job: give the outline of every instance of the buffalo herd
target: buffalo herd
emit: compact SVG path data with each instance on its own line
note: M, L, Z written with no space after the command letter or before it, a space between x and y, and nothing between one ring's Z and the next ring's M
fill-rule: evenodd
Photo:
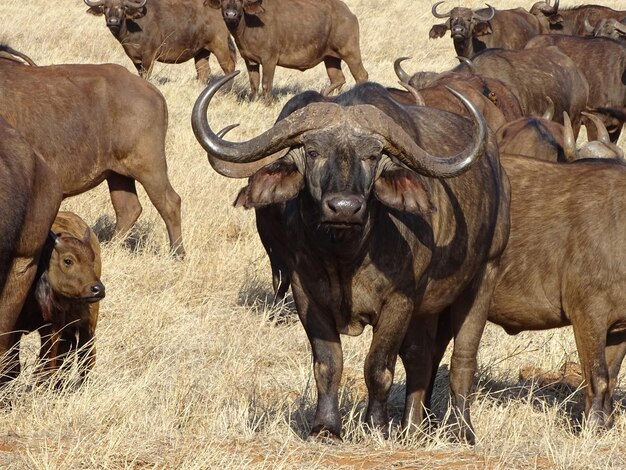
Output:
M270 260L276 303L291 289L296 309L311 346L318 401L310 435L339 441L342 435L339 395L343 366L341 335L360 335L368 324L374 329L364 368L368 397L366 424L387 434L390 423L388 401L398 355L407 373L402 430L413 431L430 419L431 396L439 364L451 339L449 428L454 439L473 444L476 438L469 411L480 340L487 320L503 327L508 334L572 325L585 383L584 426L607 430L614 421L613 397L626 347L626 162L618 141L626 115L626 12L594 4L566 8L547 0L513 9L448 7L441 0L432 6L432 15L446 22L431 26L431 40L450 34L459 65L446 72L406 72L399 57L393 66L403 89L370 82L361 57L358 19L341 0L84 0L90 13L102 16L141 77L113 64L37 65L22 51L0 45L0 265L0 353L7 356L0 380L3 384L20 374L19 343L23 332L40 331L42 341L37 378L47 382L72 351L79 357L81 381L94 365L98 303L105 295L97 235L74 213L58 212L62 199L87 191L106 180L116 217L115 236L124 237L142 212L135 186L139 181L167 227L171 254L184 261L180 198L169 182L165 152L168 112L163 94L148 81L154 62L176 63L194 59L199 81L208 84L190 111L193 131L215 171L229 178L247 178L234 206L255 210L258 234ZM285 104L271 128L243 142L231 141L208 123L211 105L235 78L236 47L247 68L251 99L271 100L275 66L306 70L323 62L331 82L321 90L296 94ZM213 52L225 75L210 81L209 56ZM357 84L342 93L344 60ZM576 141L583 125L589 140L578 147ZM294 29L293 17L307 19Z

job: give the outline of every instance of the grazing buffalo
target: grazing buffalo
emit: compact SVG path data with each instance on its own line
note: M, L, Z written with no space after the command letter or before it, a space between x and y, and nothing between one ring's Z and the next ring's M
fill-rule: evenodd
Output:
M626 166L611 160L581 161L566 165L517 156L502 156L501 161L511 183L511 233L496 276L497 281L487 319L501 326L511 335L527 330L541 330L572 325L585 381L585 413L588 424L599 427L610 427L613 420L613 396L621 363L626 353L626 313L623 308L626 303L626 236L623 229L626 225ZM439 358L452 333L441 317Z
M522 8L507 10L497 10L489 5L487 9L474 10L464 7L456 7L445 13L439 13L436 7L445 2L439 1L432 6L432 13L436 18L447 19L446 23L433 25L429 34L429 38L441 38L450 30L457 56L471 58L480 51L491 48L522 49L528 40L536 35L549 32L547 21L541 17L533 15Z
M551 33L582 36L588 34L589 26L595 27L601 21L607 19L612 19L620 21L626 17L626 10L615 10L611 8L599 5L593 5L589 4L559 9L559 0L555 0L554 5L550 5L550 0L536 2L531 8L530 12L542 21L547 21L549 24L549 30L544 33Z
M563 111L567 112L572 119L576 137L580 126L581 112L586 109L589 87L586 80L572 59L555 46L540 49L507 50L493 49L483 51L472 58L471 63L461 63L451 71L462 72L472 71L483 76L499 79L515 94L522 106L524 114L542 115L545 109L547 96L552 99L555 109L554 119L562 124Z
M626 46L608 38L592 38L553 34L538 36L529 41L525 48L529 49L536 48L540 50L552 46L556 46L572 60L585 78L589 86L587 107L594 108L620 106L626 106ZM621 132L622 125L608 129L613 142L617 141ZM592 135L590 139L595 139L596 135ZM598 116L602 117L604 115L598 112ZM605 124L609 124L608 120Z
M624 153L620 148L610 141L609 135L601 120L595 115L583 112L588 119L585 123L587 127L587 135L593 134L597 136L597 140L590 140L577 149L570 120L566 112L564 118L564 126L544 117L528 116L506 124L497 131L496 136L500 153L521 155L556 162L570 162L582 159L597 158L624 160ZM593 130L589 129L590 121L594 126Z
M2 235L0 239L0 356L7 354L13 345L10 333L15 330L23 306L36 275L39 258L47 236L62 199L62 186L56 175L18 132L0 116L0 198L3 202L0 206L0 223ZM10 379L10 373L7 373L7 364L3 363L0 373L0 384Z
M208 82L210 71L209 58L212 51L224 72L229 73L235 69L235 48L228 31L218 12L204 6L202 0L83 0L90 7L89 12L98 15L104 14L107 27L122 46L142 77L149 79L154 61L166 63L182 63L194 58L198 80L204 83Z
M595 26L589 26L586 32L595 37L607 37L615 40L626 41L626 16L623 20L619 21L612 18L600 20Z
M70 351L77 350L79 355L80 376L83 380L95 362L95 348L93 344L99 309L99 301L105 297L105 288L100 280L101 268L100 247L96 235L82 219L72 212L59 212L54 222L40 259L36 278L31 288L12 336L13 349L9 362L9 377L16 377L20 372L19 355L19 344L22 334L26 332L39 331L41 335L40 364L39 373L45 376L58 369Z
M140 215L142 209L136 192L135 180L141 183L167 226L171 249L180 256L184 256L181 227L180 198L169 183L165 153L165 139L167 127L167 108L165 100L157 88L117 65L64 65L35 67L0 58L0 114L28 140L61 179L65 197L80 194L107 180L117 220L114 235L119 236L127 232Z
M263 67L262 87L266 100L271 97L274 72L277 65L302 71L312 68L323 61L330 79L330 84L325 90L325 94L340 87L346 82L341 67L341 60L345 61L357 83L367 81L368 75L362 64L359 41L359 26L357 18L341 0L273 0L266 2L262 0L205 0L212 8L220 8L226 25L233 36L248 70L252 97L258 92L260 75L259 68ZM293 18L305 19L294 25Z
M470 87L487 98L498 108L506 122L516 120L524 115L518 99L503 82L497 79L483 76L477 73L471 66L470 62L469 72L458 73L452 72L437 73L433 72L418 72L411 76L402 69L401 62L408 58L402 57L394 60L394 71L404 86L409 85L421 92L426 88L433 87L449 86L456 89L459 85L465 89ZM494 131L498 127L490 126ZM461 61L468 61L464 57ZM434 102L429 106L435 106ZM463 110L460 114L466 114Z
M407 373L406 400L402 426L411 429L424 419L423 398L430 379L430 359L438 313L450 308L455 320L456 332L450 379L456 425L452 426L462 438L474 443L468 400L476 364L476 352L484 324L496 263L508 237L508 185L499 165L495 141L480 113L470 101L458 95L470 112L472 120L434 108L399 105L380 84L365 83L332 99L311 91L296 96L286 104L273 128L247 142L227 142L210 130L206 114L210 101L225 78L203 91L193 109L192 125L214 168L226 176L252 176L238 197L235 205L272 211L263 222L273 228L274 254L286 265L298 313L311 344L318 395L317 409L311 433L339 438L342 429L337 399L343 365L340 334L359 335L367 325L373 326L373 338L365 364L365 379L370 398L365 420L376 428L388 430L387 402L398 353ZM453 156L431 156L430 149Z

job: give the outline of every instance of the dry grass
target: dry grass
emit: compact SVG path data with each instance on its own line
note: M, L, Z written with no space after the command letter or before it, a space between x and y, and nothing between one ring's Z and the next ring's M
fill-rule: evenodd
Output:
M242 182L220 177L211 170L190 129L190 110L200 89L191 63L175 66L156 64L152 80L165 95L171 112L167 148L171 182L183 199L183 228L188 257L183 263L169 259L164 224L142 191L144 211L132 234L132 252L125 244L103 243L103 280L107 287L97 339L98 361L89 381L78 392L58 393L42 388L29 389L37 339L27 337L23 358L27 365L25 372L2 396L13 403L0 410L0 468L238 468L249 467L296 468L564 468L626 468L626 425L623 388L617 391L618 410L615 428L600 436L576 430L582 408L582 392L555 387L541 389L518 385L518 369L529 364L549 370L577 357L570 329L508 336L499 328L489 325L483 339L473 415L479 441L475 449L448 442L443 431L407 439L393 432L390 440L366 432L361 424L366 397L362 368L371 333L344 340L346 371L340 394L345 433L343 445L324 445L304 441L315 406L315 390L308 343L290 303L280 309L268 307L271 291L269 265L255 231L253 212L232 209L231 204ZM0 5L0 37L41 64L115 62L135 70L101 19L87 15L81 0L1 0ZM445 70L455 64L451 40L428 40L431 1L397 0L383 4L362 0L347 0L360 19L363 57L371 79L390 86L396 83L391 64L399 55L411 55L407 70ZM230 136L243 139L270 126L284 103L297 91L322 88L327 79L322 65L304 73L279 68L274 84L280 100L270 107L221 94L210 118L217 128L233 122L243 122ZM77 212L103 235L112 230L114 215L104 186L64 203L64 208ZM401 418L404 376L400 365L390 399L394 424ZM442 373L436 388L436 409L442 417L447 407L447 376ZM237 79L236 90L247 89L245 73ZM495 7L515 7L514 0L500 0ZM605 2L613 7L624 6L622 0Z

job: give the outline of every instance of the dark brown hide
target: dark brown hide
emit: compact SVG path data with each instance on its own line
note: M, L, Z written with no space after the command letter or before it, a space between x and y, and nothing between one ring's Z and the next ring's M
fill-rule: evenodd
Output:
M223 71L230 74L235 68L235 48L219 12L205 6L202 0L150 0L140 10L130 7L125 0L102 0L102 7L91 7L89 11L98 14L104 14L108 28L122 46L142 77L149 79L154 61L166 63L182 63L194 59L198 79L205 84L208 80L211 72L209 62L210 53L214 53Z
M531 12L539 18L546 18L549 23L549 30L544 33L555 33L559 34L583 36L587 34L587 30L586 23L594 26L602 20L611 18L619 21L626 18L626 10L615 10L611 8L599 5L579 5L581 6L558 8L557 12L546 15L539 10L531 8Z
M277 65L304 71L324 62L330 81L329 89L336 89L346 81L341 69L341 60L345 61L357 83L367 80L368 75L362 64L359 41L359 26L357 18L341 0L220 0L209 0L210 7L219 8L245 62L248 71L252 96L256 95L259 87L261 65L263 69L262 87L266 99L270 99L274 74ZM293 18L304 19L294 24Z
M539 36L529 41L525 48L533 48L544 49L550 46L556 46L574 62L588 83L589 91L587 106L593 108L619 106L626 106L626 46L608 38L586 38L553 34ZM616 142L620 136L622 126L609 129L611 141ZM597 135L591 134L590 139L595 140ZM610 124L606 120L605 125ZM602 118L602 114L597 115Z
M620 21L612 18L607 19L603 19L596 24L591 31L586 31L591 35L595 37L604 37L622 41L623 44L626 40L626 17Z
M586 80L573 61L556 47L552 46L540 49L506 50L499 49L486 50L472 59L474 69L481 75L498 79L504 83L517 97L525 114L543 115L546 105L546 97L552 98L555 108L554 120L562 124L564 110L571 118L576 137L580 126L581 112L586 109L589 87ZM469 70L468 65L463 63L454 68L453 72L464 72Z
M490 8L484 8L477 10L461 7L451 9L449 19L443 24L434 25L431 29L429 34L430 38L443 37L446 31L450 30L457 56L471 58L480 51L493 48L514 49L521 49L533 36L548 32L548 25L546 21L521 8L506 10L495 10L495 14L491 20L486 22L480 19L490 16Z
M429 72L418 72L412 75L406 74L399 64L404 58L394 61L394 68L400 81L409 85L421 92L426 88L448 86L463 92L470 87L491 101L500 111L506 122L512 121L521 118L524 114L517 98L502 81L492 78L473 73L445 72L441 73ZM492 122L488 119L491 128L495 130ZM467 114L464 109L460 114ZM438 107L432 102L430 106ZM412 101L404 101L408 105ZM460 107L457 100L456 108Z
M185 256L182 241L180 210L180 198L170 185L165 154L165 139L167 127L167 108L165 100L157 88L117 65L63 65L39 67L25 66L12 61L0 59L0 114L30 142L62 180L64 197L82 193L107 180L117 219L114 235L120 236L126 233L139 217L142 209L136 193L135 181L140 182L167 226L171 249L181 256Z
M495 265L506 242L508 230L508 184L500 169L494 137L488 132L486 149L470 168L452 178L427 177L400 164L382 148L397 149L398 142L385 143L393 126L400 126L420 147L445 155L456 154L475 142L470 121L458 115L427 107L399 105L380 84L364 83L332 99L311 91L296 96L285 105L274 128L301 116L306 125L322 103L340 119L327 115L327 126L302 133L302 143L291 148L288 155L257 171L237 198L236 205L259 208L257 222L272 250L268 253L285 266L300 319L311 343L318 394L317 408L311 434L327 433L338 438L342 429L337 397L343 366L340 334L359 335L367 325L373 326L373 338L365 363L365 379L370 397L365 421L386 432L389 426L387 403L398 353L407 373L406 400L402 426L411 429L420 425L424 416L424 396L431 372L431 358L437 315L444 309L453 310L457 326L450 378L456 424L451 427L462 437L473 443L468 399L475 369L478 340L483 328ZM219 158L202 139L198 136L211 158ZM368 131L375 122L385 123Z
M95 348L93 344L99 311L99 302L104 296L104 287L100 281L101 271L100 246L96 235L80 217L70 212L59 212L50 230L56 238L49 237L40 259L37 277L30 290L16 327L20 334L14 335L16 342L14 347L18 349L21 333L39 331L41 335L40 364L39 372L45 377L59 368L71 350L78 350L81 379L85 377L95 364ZM13 370L19 373L19 363L13 365Z
M19 133L0 116L0 220L2 224L0 243L0 356L7 354L0 375L0 384L5 382L16 375L17 371L13 369L16 359L19 365L19 350L12 349L18 318L36 274L38 261L46 238L62 199L61 185L54 173Z
M535 116L527 116L506 124L497 131L496 136L500 153L515 154L556 162L563 162L567 161L564 154L563 133L563 126L553 121Z

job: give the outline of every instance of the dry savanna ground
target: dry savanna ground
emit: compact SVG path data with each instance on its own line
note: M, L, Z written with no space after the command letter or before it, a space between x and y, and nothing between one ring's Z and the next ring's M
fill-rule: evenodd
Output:
M305 441L314 410L316 396L308 342L290 300L282 307L272 307L269 263L256 233L253 212L231 207L242 181L224 179L212 171L190 128L190 110L201 88L191 62L180 65L156 64L151 80L167 98L170 120L167 142L169 177L183 200L183 228L188 257L182 262L170 259L164 224L140 187L144 211L127 242L103 242L103 281L108 289L97 333L98 360L89 381L76 391L57 392L33 385L32 373L38 339L32 334L23 341L24 374L0 396L12 405L0 410L0 468L367 468L626 468L626 425L624 388L618 389L616 427L601 435L579 429L583 392L564 386L520 384L519 369L530 365L553 371L577 356L570 328L508 337L501 328L489 325L482 340L472 413L479 441L473 448L448 441L443 427L432 433L405 438L396 433L403 403L404 373L399 363L391 395L392 437L386 440L363 429L362 420L367 399L362 370L371 332L344 340L345 372L340 394L345 433L343 444L329 445ZM0 5L0 39L31 56L39 64L114 62L135 70L101 19L86 14L82 0L1 0ZM363 0L346 0L360 20L362 53L371 80L394 86L393 59L404 54L413 58L405 63L406 70L445 70L456 64L451 39L428 40L431 1L397 0L382 3ZM218 96L209 118L216 128L242 122L228 137L241 140L269 127L292 94L324 86L328 80L322 65L304 73L278 68L274 82L279 101L270 106L223 94ZM105 239L111 233L115 217L104 185L88 193L65 201L62 207L77 212ZM444 419L447 408L447 358L443 361L436 390L436 412ZM235 90L241 94L248 88L245 71L236 79ZM516 0L493 0L494 7L508 8L520 5ZM605 0L606 5L625 8L624 0ZM464 3L477 7L482 3L474 0ZM70 385L76 371L69 371ZM212 58L214 73L220 71ZM239 58L238 69L246 70Z

